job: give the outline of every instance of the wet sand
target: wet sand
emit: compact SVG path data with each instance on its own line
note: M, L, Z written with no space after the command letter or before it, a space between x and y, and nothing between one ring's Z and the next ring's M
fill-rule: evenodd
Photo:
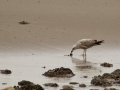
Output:
M60 87L53 89L58 90L64 85L68 84L73 81L74 82L84 83L88 86L84 90L96 88L103 89L103 87L99 87L91 86L90 82L93 76L100 75L106 72L109 73L116 69L120 68L119 64L120 53L119 49L120 41L119 37L120 25L120 12L119 10L120 6L120 2L117 0L89 0L85 1L81 0L65 0L67 1L61 0L58 1L54 0L27 0L23 1L19 0L1 0L0 3L0 69L10 69L13 73L9 75L4 75L0 74L0 89L8 86L12 86L17 85L18 82L22 80L27 80L41 85L45 83L54 82L58 83ZM81 55L83 50L77 50L73 53L73 57L63 56L70 53L72 47L78 40L84 38L90 38L94 39L105 40L105 42L101 46L97 46L87 50L87 58L86 56L87 63L83 62L83 57L79 55ZM76 75L71 78L49 78L41 75L47 70L56 68L59 67L66 67L71 69ZM109 68L101 67L100 64L104 62L112 63L113 67ZM31 24L25 25L20 25L19 22L24 20ZM75 90L79 90L78 86L75 84ZM43 87L47 90L54 90L51 88ZM84 68L86 65L92 68ZM82 78L87 75L89 78ZM8 83L5 85L1 84L3 83ZM42 68L44 65L46 68ZM114 86L118 89L119 87Z

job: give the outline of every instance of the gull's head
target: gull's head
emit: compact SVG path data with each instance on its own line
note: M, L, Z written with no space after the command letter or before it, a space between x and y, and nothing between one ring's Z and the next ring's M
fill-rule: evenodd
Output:
M71 51L70 56L73 56L72 52L73 52L76 48L77 50L76 45L74 45Z
M78 48L75 46L77 45L74 45L72 49L73 51Z

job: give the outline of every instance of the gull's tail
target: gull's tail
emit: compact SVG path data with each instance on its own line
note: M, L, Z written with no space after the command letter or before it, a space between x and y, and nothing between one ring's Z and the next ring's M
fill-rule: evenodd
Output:
M96 41L95 44L96 45L101 45L101 43L104 43L104 40L98 41L96 40L94 41Z

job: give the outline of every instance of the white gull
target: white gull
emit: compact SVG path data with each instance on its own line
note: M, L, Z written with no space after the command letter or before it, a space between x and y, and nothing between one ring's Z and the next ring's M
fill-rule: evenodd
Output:
M83 49L84 51L83 52L83 56L86 56L86 49L90 48L94 46L101 45L102 42L103 44L104 40L100 40L100 41L92 39L82 39L78 41L73 47L71 51L70 56L74 55L72 54L74 50L79 49Z

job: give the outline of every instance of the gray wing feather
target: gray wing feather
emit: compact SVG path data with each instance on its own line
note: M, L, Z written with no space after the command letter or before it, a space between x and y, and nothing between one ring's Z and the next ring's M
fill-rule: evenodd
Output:
M79 41L78 42L81 47L88 48L94 45L95 44L95 40L89 39L83 39Z

